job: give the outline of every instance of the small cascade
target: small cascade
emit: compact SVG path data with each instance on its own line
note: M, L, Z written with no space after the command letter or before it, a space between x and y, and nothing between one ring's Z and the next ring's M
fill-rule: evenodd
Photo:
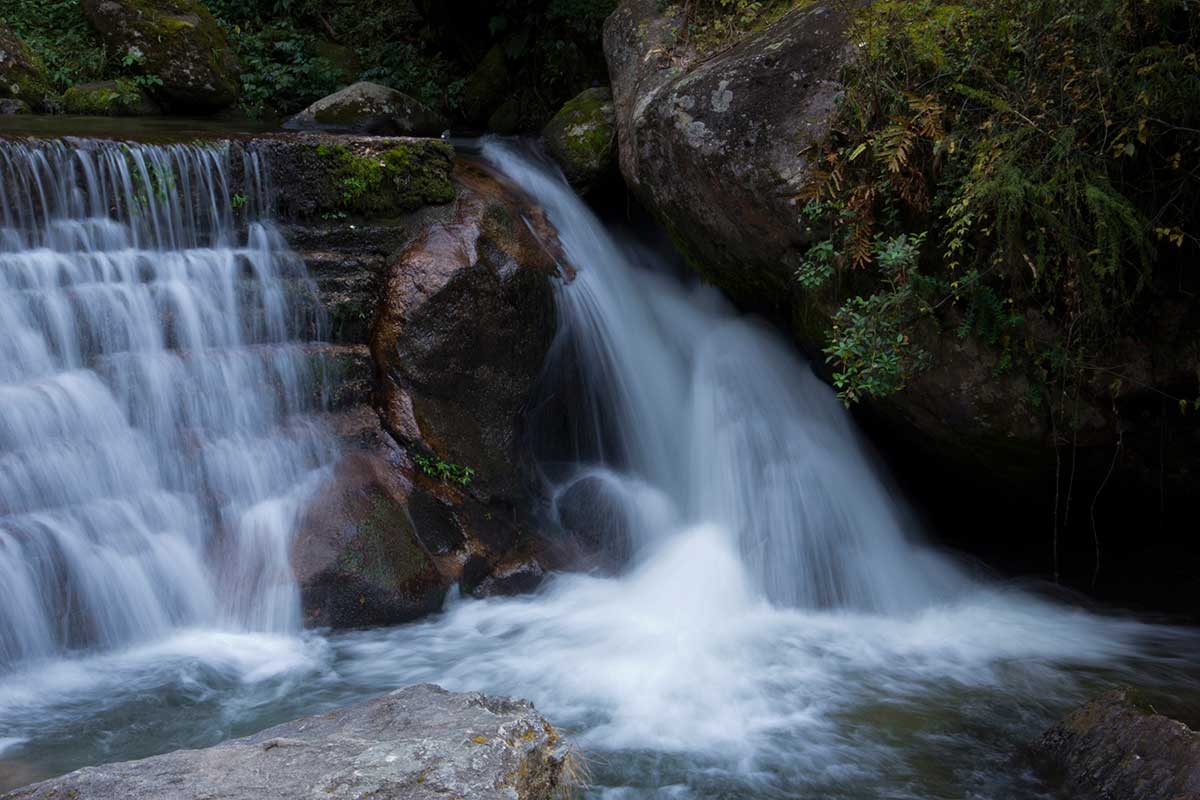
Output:
M303 495L334 456L333 441L311 414L321 409L321 371L302 338L318 336L321 321L311 299L305 268L269 222L265 174L255 154L235 156L227 145L148 146L116 143L0 141L0 345L0 668L77 649L103 649L162 636L175 627L197 625L282 632L298 628L297 596L288 561L288 542Z
M767 327L738 317L714 292L688 289L666 274L653 254L622 247L553 170L510 144L491 142L484 155L545 207L570 262L581 266L577 278L559 288L560 333L548 371L574 371L578 378L575 438L585 462L563 479L595 481L596 462L611 469L606 482L623 481L629 486L609 492L603 505L625 507L626 520L662 519L663 497L674 511L676 525L662 524L655 531L633 524L643 551L690 527L710 525L732 539L757 591L775 604L804 608L834 608L889 612L914 610L947 598L964 584L956 568L921 545L903 504L890 495L833 392Z

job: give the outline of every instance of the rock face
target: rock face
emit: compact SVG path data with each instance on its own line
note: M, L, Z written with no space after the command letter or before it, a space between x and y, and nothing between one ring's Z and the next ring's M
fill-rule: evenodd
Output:
M1193 800L1200 797L1200 736L1182 723L1156 713L1129 689L1118 689L1106 693L1077 710L1047 732L1033 746L1034 755L1050 777L1061 783L1066 795L1074 800L1123 800L1128 797L1143 800Z
M2 113L20 113L18 102L36 110L43 108L51 88L44 63L26 44L4 25L0 23L0 100L18 101L5 104L9 110Z
M62 103L64 113L82 115L125 116L149 116L161 113L159 108L140 88L128 81L116 80L81 84L71 87L63 94Z
M543 131L543 137L548 151L561 167L566 177L577 190L585 192L610 172L616 164L616 136L615 115L611 92L606 86L586 90L571 100L552 118Z
M490 501L513 504L525 494L518 450L520 412L529 397L556 328L551 282L558 272L548 228L534 209L516 207L497 183L477 168L463 167L456 173L460 190L453 219L428 227L401 251L388 268L380 312L373 327L372 354L383 371L380 402L384 423L402 445L426 449L435 462L472 470L470 493ZM543 232L540 239L529 228Z
M54 797L87 800L289 800L312 797L418 800L453 797L471 800L549 800L567 793L572 754L560 735L528 702L477 694L453 694L429 683L405 688L368 702L279 725L243 739L232 740L205 750L182 750L142 760L87 768L0 796L4 800L29 800Z
M156 97L170 110L203 113L218 111L236 102L239 90L239 65L219 25L207 8L198 0L82 0L83 12L102 39L112 58L119 62L127 60L142 74L155 76L163 82L155 90Z
M312 337L331 342L323 356L331 379L330 418L346 453L302 518L291 550L307 625L349 627L404 622L439 608L450 585L475 595L503 594L534 589L543 577L540 548L528 522L532 500L522 444L522 416L556 327L552 291L558 265L523 220L545 233L540 216L479 167L453 160L449 146L437 140L303 134L263 137L244 145L267 167L285 237L305 261L327 316L326 328ZM392 195L389 203L345 203L345 178L378 175L382 185L371 198Z
M311 129L362 134L416 136L437 136L449 126L445 118L418 101L394 89L370 82L357 82L319 100L286 121L285 127L291 129Z

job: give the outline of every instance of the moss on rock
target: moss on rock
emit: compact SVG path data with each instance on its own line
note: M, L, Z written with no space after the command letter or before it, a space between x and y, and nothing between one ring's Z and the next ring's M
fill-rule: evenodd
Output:
M36 110L45 108L47 99L52 93L51 86L44 63L38 55L23 41L5 26L0 25L0 98L19 100Z
M611 92L606 86L586 90L565 104L546 126L543 132L547 148L573 185L585 192L606 172L614 169L616 154L615 148L616 138L615 115Z
M155 90L156 97L173 109L202 112L214 112L227 107L237 100L239 85L239 65L220 26L206 7L197 0L83 0L82 7L85 15L102 39L111 57L134 68L157 83Z
M69 88L62 97L63 110L68 114L114 116L148 116L160 113L158 106L132 81L122 79L118 80L82 84Z
M453 151L450 145L440 141L416 139L397 143L382 153L359 153L345 145L318 145L317 154L330 161L333 204L340 211L370 216L381 216L414 210L424 205L445 203L454 199L455 191L450 179Z

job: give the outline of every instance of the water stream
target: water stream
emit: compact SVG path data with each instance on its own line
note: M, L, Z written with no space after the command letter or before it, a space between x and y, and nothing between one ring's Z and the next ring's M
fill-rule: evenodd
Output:
M574 459L545 469L556 499L593 480L629 535L629 561L617 576L563 573L526 598L451 601L444 613L419 624L341 634L297 629L290 586L277 558L304 490L333 456L296 361L303 309L289 308L277 282L303 279L301 268L258 209L240 226L217 188L229 155L181 146L84 152L63 146L0 149L0 171L29 176L29 207L0 209L0 315L15 333L0 345L0 459L0 789L85 765L201 746L417 681L528 697L571 735L590 761L595 798L1017 798L1047 796L1013 752L1068 708L1113 682L1137 682L1167 701L1193 702L1199 675L1195 637L1187 630L1072 607L984 577L927 547L904 502L891 491L834 395L772 330L739 317L716 293L678 281L651 251L613 236L545 164L507 143L491 142L484 156L545 208L579 276L559 288L560 333L547 368L575 370ZM130 162L189 177L191 190L166 194L139 215ZM212 202L187 210L170 208L198 195Z

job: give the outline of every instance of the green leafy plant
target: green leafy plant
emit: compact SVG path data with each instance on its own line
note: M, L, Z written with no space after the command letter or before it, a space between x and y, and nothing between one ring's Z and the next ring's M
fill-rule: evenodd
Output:
M436 456L429 456L419 453L411 453L414 462L421 471L429 477L448 483L453 483L465 488L470 484L475 474L473 469L444 461Z

